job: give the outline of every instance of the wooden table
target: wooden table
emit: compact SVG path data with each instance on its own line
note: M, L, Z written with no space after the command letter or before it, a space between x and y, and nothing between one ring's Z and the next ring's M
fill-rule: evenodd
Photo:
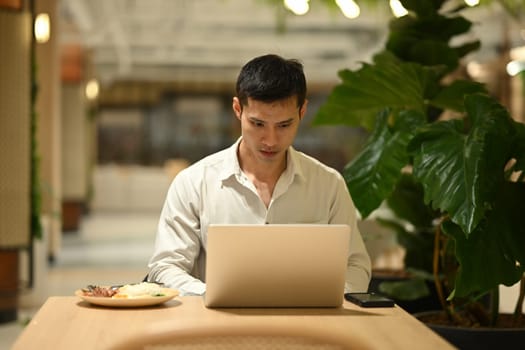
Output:
M399 307L389 308L364 308L345 302L341 308L329 309L208 309L204 306L202 297L178 297L162 305L144 308L108 308L95 306L83 301L77 297L50 297L27 326L13 346L12 350L49 349L105 349L145 330L155 328L195 325L199 326L215 324L253 323L294 324L305 327L328 328L335 332L351 333L364 337L372 349L452 349L453 347L416 319Z

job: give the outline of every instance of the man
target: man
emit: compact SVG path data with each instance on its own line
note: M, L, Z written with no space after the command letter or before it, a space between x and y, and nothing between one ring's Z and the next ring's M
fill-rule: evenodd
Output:
M241 137L231 147L203 159L180 172L170 186L159 222L154 253L150 261L148 279L179 290L181 294L205 294L204 272L205 268L207 229L210 224L230 223L259 224L312 223L349 224L352 231L346 280L345 291L363 292L367 291L370 278L370 261L356 224L356 211L343 178L337 171L304 154L293 149L292 145L300 123L307 110L306 85L302 64L295 60L287 60L275 55L265 55L253 59L244 65L239 73L232 105L234 113L241 125Z

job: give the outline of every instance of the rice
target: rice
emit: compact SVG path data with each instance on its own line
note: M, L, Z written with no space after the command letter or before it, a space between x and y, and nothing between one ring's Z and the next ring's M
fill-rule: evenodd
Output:
M146 282L140 282L142 283L125 285L119 289L119 294L122 298L124 295L129 298L143 297L154 296L159 296L163 295L162 289L158 284Z

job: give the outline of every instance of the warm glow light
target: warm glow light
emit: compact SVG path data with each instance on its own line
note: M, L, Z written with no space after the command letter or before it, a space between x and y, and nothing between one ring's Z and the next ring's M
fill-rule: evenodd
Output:
M517 46L519 47L515 47L510 50L510 56L511 60L516 61L525 61L525 46Z
M98 97L99 93L99 84L97 80L96 79L92 79L86 84L85 91L86 97L90 100L94 100Z
M481 64L475 61L470 61L466 66L467 71L470 76L474 78L478 78L478 79L482 76L483 72L483 68Z
M352 19L357 18L360 14L360 9L358 5L352 0L336 0L336 4L338 5L345 17Z
M306 14L309 10L309 7L308 0L284 0L284 3L285 7L292 11L294 14L298 15L302 15Z
M395 17L401 17L409 13L408 12L405 8L404 8L399 0L390 0L390 6L393 13Z
M34 33L36 41L40 43L44 43L48 41L50 37L50 19L48 14L46 13L41 13L36 16L34 26Z
M511 76L515 76L520 73L520 72L525 71L525 62L521 61L511 61L506 65L506 69L507 73Z
M465 4L466 4L471 7L473 7L479 5L480 1L478 0L464 0Z

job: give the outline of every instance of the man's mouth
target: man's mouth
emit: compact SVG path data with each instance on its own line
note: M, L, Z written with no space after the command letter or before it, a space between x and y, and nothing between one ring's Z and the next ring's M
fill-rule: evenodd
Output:
M267 157L271 157L275 156L278 152L274 150L266 150L262 149L261 151L260 149L260 153L264 156Z

